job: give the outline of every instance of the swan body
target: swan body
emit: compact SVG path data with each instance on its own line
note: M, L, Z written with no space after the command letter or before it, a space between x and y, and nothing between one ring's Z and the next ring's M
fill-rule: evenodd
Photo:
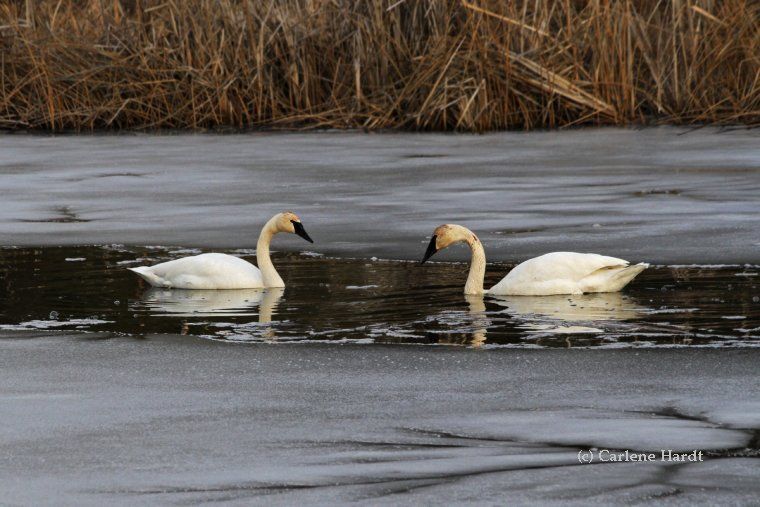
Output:
M522 295L531 296L615 292L619 291L649 265L643 263L631 266L627 260L590 253L562 252L552 252L525 261L514 268L500 281L489 290L488 294L499 295Z
M127 268L136 273L154 287L189 289L248 289L265 287L262 273L259 268L241 258L230 255L218 253L207 253L198 255L186 257L150 266Z
M483 288L486 263L485 254L482 244L475 234L467 228L452 224L445 224L436 229L423 259L423 263L436 252L453 244L466 243L471 247L472 259L469 273L465 288L465 294L484 294L514 296L543 296L550 295L617 292L627 285L634 277L649 266L645 263L632 265L626 260L591 253L553 252L525 261L514 268L500 281L489 290Z
M209 253L186 257L152 266L144 266L129 268L153 286L165 288L206 290L213 289L251 289L285 287L284 283L271 262L269 248L272 237L279 232L295 233L310 242L313 242L305 231L297 215L291 212L285 212L276 215L269 220L262 230L257 245L257 255L258 267L238 257L219 253Z

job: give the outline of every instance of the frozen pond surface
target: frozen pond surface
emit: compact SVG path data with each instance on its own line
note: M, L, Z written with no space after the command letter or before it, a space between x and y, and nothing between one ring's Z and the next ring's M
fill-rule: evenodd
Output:
M300 134L77 136L0 135L0 239L4 245L41 245L110 243L176 245L199 247L254 248L261 225L275 213L290 208L300 214L319 252L343 256L418 260L434 227L449 222L470 226L483 239L488 259L513 262L551 250L591 251L661 264L706 263L759 263L760 132L655 128L640 130L609 129L535 133L504 133L481 135L321 133ZM274 247L289 250L302 247L298 239L278 239ZM464 258L463 250L440 258Z
M225 505L402 504L479 503L484 504L569 503L574 505L636 503L756 505L758 496L760 413L760 349L526 350L431 347L301 344L245 346L184 336L152 335L139 339L100 334L47 336L46 332L5 332L0 339L0 479L4 503L39 505L182 505L210 502ZM591 448L655 452L659 459L649 462L579 464L576 453ZM703 451L704 462L661 462L660 450Z
M226 505L501 503L574 504L651 503L756 505L760 490L760 347L760 229L760 135L755 131L599 130L474 136L346 133L140 136L0 135L0 504L183 505L210 502ZM446 222L466 224L480 234L489 259L486 286L500 278L515 262L552 250L594 251L654 263L620 294L542 298L464 298L465 264L445 262L416 266L434 226ZM126 267L216 249L253 259L258 229L272 214L290 208L299 213L315 244L278 236L274 260L287 284L285 291L148 291ZM577 452L592 449L649 453L702 451L704 462L578 463ZM438 261L466 260L463 247L436 255Z

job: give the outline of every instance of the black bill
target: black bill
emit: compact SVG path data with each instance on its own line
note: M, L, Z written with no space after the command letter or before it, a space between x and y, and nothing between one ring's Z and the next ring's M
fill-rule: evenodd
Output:
M421 260L420 264L424 264L428 259L434 255L437 251L436 243L437 237L436 235L433 235L429 244L422 260Z
M311 243L313 243L313 241L306 232L303 226L300 222L292 221L290 222L294 225L294 230L295 234L301 237L307 241Z

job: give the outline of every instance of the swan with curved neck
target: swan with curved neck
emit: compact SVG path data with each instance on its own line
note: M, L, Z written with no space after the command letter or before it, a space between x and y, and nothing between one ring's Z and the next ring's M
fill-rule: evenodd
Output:
M486 264L485 252L481 242L475 234L465 227L453 224L445 224L436 228L421 263L425 262L437 252L454 244L465 243L471 248L471 263L467 280L464 289L465 294L476 295L488 294L499 295L525 295L536 296L620 291L625 286L649 265L645 263L631 265L625 260L591 253L553 252L525 261L514 268L499 282L488 290L484 290L484 279Z
M298 216L294 213L287 211L273 216L264 226L258 239L256 252L258 267L238 257L217 253L210 253L187 257L150 266L143 266L128 269L136 273L154 287L185 289L242 289L284 287L285 284L271 261L269 249L271 241L275 234L282 232L295 234L312 243L314 243L306 232Z

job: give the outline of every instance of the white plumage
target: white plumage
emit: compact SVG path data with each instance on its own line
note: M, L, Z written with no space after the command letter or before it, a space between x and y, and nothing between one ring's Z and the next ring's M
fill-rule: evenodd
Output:
M453 224L445 224L436 229L423 259L423 263L438 251L455 243L465 243L470 246L472 253L471 265L465 288L465 294L479 294L533 296L611 292L619 291L641 272L649 266L645 263L631 265L625 260L591 253L557 252L550 253L525 261L514 268L500 281L489 290L483 288L486 263L485 253L482 244L475 234L467 228Z
M279 232L295 233L310 242L313 242L304 229L298 216L291 212L284 212L274 216L264 226L259 237L256 250L258 267L240 258L231 255L216 253L210 253L187 257L150 266L127 268L136 273L154 287L182 289L248 289L285 287L284 283L274 267L269 254L269 248L272 237Z
M161 263L150 267L146 266L127 268L139 275L154 287L189 289L240 289L261 288L265 287L261 271L254 265L238 257L219 253L206 253Z
M496 295L534 295L578 294L619 291L649 265L644 263L631 266L627 260L590 253L560 252L552 252L525 261L514 268L500 281L486 292Z

